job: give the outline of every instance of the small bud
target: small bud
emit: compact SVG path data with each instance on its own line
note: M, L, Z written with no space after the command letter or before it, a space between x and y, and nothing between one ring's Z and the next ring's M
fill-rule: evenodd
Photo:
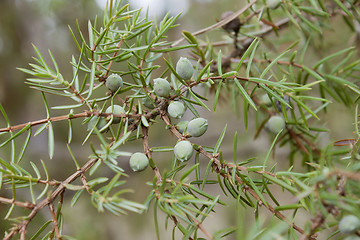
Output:
M106 87L113 93L114 93L120 88L123 86L123 81L121 77L117 74L111 74L106 80Z
M125 112L124 108L118 105L112 105L114 106L110 106L106 109L105 113L119 114L124 113L125 113ZM120 117L114 117L112 123L116 124L120 123L121 119Z
M198 150L202 147L196 144L193 144L193 148L196 150Z
M173 150L176 158L181 162L189 160L192 157L193 153L193 148L190 142L186 141L179 141L175 146Z
M95 72L95 76L101 76L103 72L101 71L103 70L96 70Z
M207 130L208 128L208 122L206 119L202 118L196 118L192 120L188 123L187 131L191 136L196 137L202 136Z
M280 131L285 128L285 122L283 118L279 116L272 116L268 121L266 127L272 132L276 134Z
M360 229L360 222L359 218L353 215L346 215L348 216L344 216L339 223L339 227L338 225L340 232L341 232L345 234L353 233L358 230Z
M156 106L155 102L148 97L146 96L147 97L142 98L142 104L146 107L150 109L154 109Z
M177 130L181 133L183 134L186 130L188 125L189 121L180 121L176 126Z
M168 81L162 78L156 78L158 79L154 79L154 90L155 94L161 97L168 97L170 93L171 89L170 85Z
M179 101L172 101L168 106L167 110L168 110L169 115L174 118L179 118L183 117L184 114L186 109L183 103Z
M183 57L181 57L178 61L176 65L176 71L179 76L184 80L188 80L191 79L192 76L194 71L191 63L187 58Z
M148 164L149 166L149 161L146 155L142 153L138 152L137 152L133 154L132 155L130 158L129 163L132 170L136 172L138 171L142 171L147 168Z

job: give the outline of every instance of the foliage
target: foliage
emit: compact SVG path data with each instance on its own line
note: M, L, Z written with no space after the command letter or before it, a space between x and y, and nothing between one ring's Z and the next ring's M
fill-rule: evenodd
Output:
M144 213L153 209L156 234L162 225L156 217L159 210L167 215L165 226L173 224L173 239L178 231L184 239L220 239L235 234L246 239L270 239L279 236L289 239L317 239L319 233L331 228L332 234L329 239L341 236L337 227L343 216L352 214L360 218L358 181L360 136L358 125L358 108L356 104L360 94L358 84L359 63L355 40L350 47L344 44L339 49L324 57L313 57L313 51L319 51L319 41L326 41L324 33L331 29L332 20L340 18L353 33L359 35L359 1L293 0L276 1L252 0L235 13L229 14L216 24L194 33L183 31L183 37L170 43L166 38L167 31L175 27L178 16L166 16L159 22L141 14L141 10L132 10L120 1L109 1L103 18L88 22L87 35L78 27L70 30L78 50L71 58L72 78L64 78L52 53L48 52L50 61L34 46L36 56L29 69L18 68L30 76L26 81L30 88L40 92L47 114L47 118L18 125L11 124L2 105L0 109L7 126L0 129L1 139L0 148L9 148L10 154L0 158L0 189L11 189L12 198L0 197L0 203L9 205L5 220L13 222L13 227L5 233L4 239L12 239L19 235L21 239L71 239L63 233L64 220L62 210L65 192L73 192L71 204L76 206L79 197L86 194L98 211L108 211L116 215L129 212ZM196 119L202 117L202 110L217 111L221 100L232 106L235 115L240 115L241 108L245 127L257 138L263 130L271 137L272 143L266 154L244 159L238 152L238 132L233 134L233 159L225 158L222 150L224 139L230 135L226 126L208 126L206 119L201 119L202 124L188 132L185 125L179 132L178 120L170 117L167 111L169 104L175 100L181 102ZM53 124L66 124L69 130L66 144L77 170L65 180L51 180L47 166L52 162L42 161L40 167L34 163L26 164L22 160L30 141L41 132L48 132L48 157L53 158L55 149ZM119 157L130 157L127 146L138 141L142 142L146 157L140 169L147 167L146 156L154 175L153 181L147 183L152 189L144 203L130 201L123 196L127 191L125 178L130 175L117 165ZM210 215L216 215L215 208L231 200L240 208L253 209L258 222L244 233L239 225L212 232L201 223ZM323 132L329 131L325 121L329 107L333 102L354 109L354 137L321 146L319 142ZM185 158L177 159L173 156L166 169L160 169L152 153L173 151L173 146L151 146L149 139L149 128L164 122L167 127L162 131L169 131L180 141L190 142L194 150L194 155L187 144L177 154L186 148ZM78 118L88 125L88 132L82 142L91 146L92 151L87 162L81 165L71 149L73 142L73 130L79 122L73 120ZM276 148L285 145L290 149L288 171L280 171L269 159ZM191 79L183 79L178 75L191 76L188 66L179 72L175 53L186 49L194 71ZM51 218L31 237L26 231L36 215L47 210ZM223 129L214 147L192 142L196 135L201 143L204 132L219 128ZM228 41L214 42L201 36L221 27L228 32ZM108 91L106 81L111 74L119 74L122 80L121 86ZM259 211L267 211L280 220L267 222L258 219ZM215 196L205 190L205 186L212 184L219 186L224 194ZM64 99L64 105L50 106L48 101L54 94ZM165 88L166 94L159 96L159 90L154 88L154 79L163 79L159 87ZM308 217L304 226L298 224L300 211L306 212ZM294 197L291 203L283 205L281 199L285 193ZM53 110L67 110L69 114L52 117ZM111 178L99 173L102 167L112 171ZM29 213L22 216L17 214L16 208L30 209ZM268 120L274 116L281 120L274 128ZM119 104L125 110L115 114L111 111ZM27 192L31 198L24 200L18 192ZM286 210L292 210L292 217L284 216ZM179 115L175 106L175 116L183 117L182 108ZM237 24L240 15L240 26L229 26L230 22ZM18 137L25 135L23 143L19 144ZM267 46L269 38L273 46L270 51ZM249 121L256 122L254 128L250 127ZM94 145L90 139L99 139ZM279 186L283 191L273 191ZM307 56L314 58L306 62Z

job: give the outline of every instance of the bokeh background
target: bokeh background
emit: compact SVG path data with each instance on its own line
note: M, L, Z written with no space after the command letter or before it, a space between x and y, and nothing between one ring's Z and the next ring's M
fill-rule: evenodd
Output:
M96 15L101 18L104 6L104 0L0 0L0 102L6 110L12 125L45 118L46 114L40 92L31 90L24 82L27 76L15 68L20 67L27 67L35 54L32 45L36 45L45 56L49 48L58 62L64 77L71 77L71 54L77 55L77 50L67 26L75 29L77 20L82 30L86 32L88 19L94 20ZM109 213L98 213L84 193L75 207L70 207L70 199L74 196L70 192L65 194L64 208L64 233L79 239L156 239L151 208L147 214L139 215L130 213L126 216L116 217ZM168 40L175 40L181 37L181 30L192 32L214 24L224 11L240 9L247 2L236 0L137 0L129 1L132 8L145 7L150 3L150 16L160 18L168 11L172 14L183 13L178 22L180 26L168 33ZM266 154L271 138L264 132L256 141L252 141L255 131L252 123L246 132L241 116L233 115L228 102L221 102L216 113L202 111L203 116L209 119L210 129L203 138L196 140L202 144L213 146L226 123L229 133L224 142L224 157L232 159L232 134L237 130L240 137L238 158L244 160L251 157ZM67 124L54 123L56 139L54 159L50 160L48 156L46 132L33 137L22 163L27 167L29 160L39 165L41 160L45 161L52 179L63 180L76 170L65 144L67 137ZM238 209L224 196L223 201L228 202L231 207L216 208L216 213L205 221L205 227L212 233L225 227L237 225L238 223L246 229L253 220L253 213L245 213L242 207ZM352 108L344 109L335 104L330 106L326 124L332 131L322 136L324 144L342 138L352 137ZM143 203L150 189L144 182L152 181L153 174L150 169L136 175L131 173L127 164L127 159L119 159L119 165L129 172L128 187L137 190L126 197ZM338 19L334 19L332 28L340 32L324 46L323 54L337 50L339 43L351 44L354 39L354 34L347 30ZM81 144L86 134L86 126L75 129L73 142L71 148L81 163L85 163L91 150ZM164 125L159 124L158 128L150 128L150 146L167 146L175 144L176 140L170 133L164 130ZM285 169L289 167L286 161L288 150L285 146L277 150L275 159L279 163L277 169ZM11 224L3 219L9 206L0 205L0 236ZM160 167L166 167L172 153L153 155ZM209 35L212 41L229 39L227 34L219 28ZM50 217L45 210L34 219L34 230L42 222ZM170 221L167 231L160 225L162 239L170 239L172 224ZM129 152L142 151L141 142L127 146ZM61 98L48 96L50 106L61 103ZM205 189L215 195L222 193L218 187ZM7 149L0 149L0 157L6 159L9 153ZM279 201L285 203L292 200L285 195ZM65 113L60 111L52 110L51 115L56 116ZM19 193L19 199L30 199L28 195ZM10 191L3 188L0 192L10 197ZM263 209L260 214L265 218L270 215ZM164 222L164 217L161 213L158 219L160 223ZM5 127L5 123L0 116L0 127ZM188 112L184 119L191 119L192 115ZM111 172L107 173L105 169L102 174L111 176ZM341 116L341 121L333 116ZM329 35L333 37L333 32L329 31ZM80 120L74 120L80 126ZM275 39L275 34L268 37ZM21 213L18 209L14 214Z

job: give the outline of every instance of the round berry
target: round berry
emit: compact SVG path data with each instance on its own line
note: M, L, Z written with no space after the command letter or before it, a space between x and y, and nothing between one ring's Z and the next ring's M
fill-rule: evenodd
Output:
M348 236L342 240L360 240L360 237L356 235L351 235L349 236Z
M146 107L150 109L154 109L156 107L156 103L153 101L155 100L153 100L146 96L147 97L142 98L142 104Z
M186 130L188 126L189 121L180 121L176 126L177 130L181 133L183 134Z
M121 77L117 74L111 74L106 80L106 84L105 84L108 89L113 93L114 93L120 88L123 86L123 81Z
M194 71L191 63L187 58L183 57L181 57L178 61L176 65L176 70L177 74L182 78L180 79L187 80L191 79L192 76Z
M144 153L137 152L133 154L132 155L130 158L129 163L132 170L136 172L138 171L142 171L146 169L149 164L149 161L147 157Z
M272 132L277 134L277 133L285 128L285 122L283 118L279 116L273 116L268 120L267 124L267 128Z
M183 117L184 114L186 109L183 103L179 101L172 101L168 106L167 110L168 110L169 115L174 118L179 118Z
M187 132L191 135L189 136L197 137L201 136L207 131L208 127L208 123L207 119L203 118L199 117L201 118L196 118L192 120L188 123L187 130Z
M171 87L169 83L166 79L160 78L156 78L158 79L154 79L154 90L155 94L161 97L168 97L170 95Z
M118 105L112 105L114 106L110 106L106 109L105 113L119 114L124 113L125 113L125 112L124 108ZM121 117L114 117L112 123L116 124L120 123L121 119Z
M104 117L100 117L100 120L98 116L93 116L88 123L88 125L87 130L90 131L96 126L97 129L100 130L102 129L104 129L101 132L105 132L103 131L107 130L102 128L104 128L107 123L107 122Z
M262 104L267 105L265 106L270 107L272 106L272 102L268 95L269 94L265 94L263 95L262 95L260 100Z
M193 148L190 142L186 141L179 141L175 146L173 150L176 158L181 162L189 160L192 157L193 153Z
M338 227L339 227L340 232L341 232L345 234L353 233L358 230L360 229L360 222L359 218L353 215L346 215L348 216L344 216L339 223Z
M267 0L267 5L270 9L274 9L278 8L281 4L281 0Z

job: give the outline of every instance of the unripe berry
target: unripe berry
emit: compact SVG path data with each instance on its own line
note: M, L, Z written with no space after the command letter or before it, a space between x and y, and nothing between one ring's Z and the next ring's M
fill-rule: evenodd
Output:
M339 223L339 227L338 225L340 232L341 232L345 234L353 233L358 230L360 229L360 222L359 218L353 215L348 215L344 217L343 217Z
M352 236L348 236L342 240L360 240L360 237L356 235L350 235Z
M280 131L285 128L285 122L283 118L279 116L272 116L268 121L266 127L272 132L277 134Z
M133 154L132 155L130 158L129 163L132 170L136 172L139 171L143 171L149 165L149 161L146 155L142 153L138 152L137 152Z
M107 123L106 119L102 117L100 117L100 119L98 123L97 127L100 131L104 126L105 128L105 126ZM106 129L105 129L101 131L106 131Z
M94 127L96 123L96 127L99 131L100 130L107 124L107 122L104 117L100 117L100 120L99 117L97 116L93 116L89 122L88 121L88 125L87 130L90 131L94 128ZM102 132L106 130L105 128L103 131L100 132ZM97 120L99 119L99 121Z
M152 101L149 97L145 97L143 98L142 99L142 104L146 107L150 109L154 109L156 106L156 105L153 100Z
M125 112L124 108L118 105L112 105L114 106L110 106L106 109L105 113L119 114L124 113L125 113ZM120 123L121 119L120 117L114 117L112 123L116 124Z
M168 97L170 93L171 89L170 85L168 81L162 78L156 78L158 79L154 79L154 90L155 94L161 97Z
M266 94L262 95L260 100L262 104L266 105L268 107L272 106L272 102L268 95L269 94Z
M177 130L181 133L183 134L186 130L188 126L189 121L180 121L176 126Z
M120 88L123 86L123 81L121 77L117 74L111 74L106 80L106 84L105 84L108 89L113 93L114 93Z
M191 136L196 137L202 136L206 131L208 128L208 122L206 119L202 118L196 118L192 120L188 123L187 131Z
M281 4L281 0L267 0L267 5L270 9L274 9L278 8Z
M181 162L189 160L192 157L193 153L193 148L190 142L186 141L179 141L175 146L173 150L176 158Z
M185 80L189 80L192 76L194 71L193 67L191 63L187 58L181 57L178 61L176 65L176 70L177 74L181 77L181 79Z
M179 101L172 101L168 106L167 110L168 110L169 115L174 118L179 118L183 117L184 114L186 109L183 103Z

